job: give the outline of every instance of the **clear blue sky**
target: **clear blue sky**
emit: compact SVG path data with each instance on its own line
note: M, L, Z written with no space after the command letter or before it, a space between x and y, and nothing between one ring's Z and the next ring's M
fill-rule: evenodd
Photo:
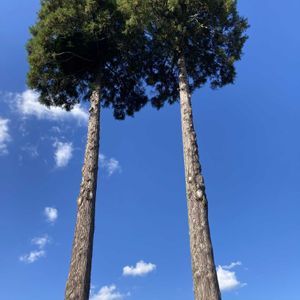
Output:
M278 1L239 0L240 13L248 17L251 26L244 56L237 66L238 76L235 84L214 92L205 87L193 94L193 108L202 164L208 192L210 220L216 263L222 273L230 282L228 290L223 292L223 300L299 300L300 206L300 142L299 138L300 118L299 71L300 67L299 0ZM37 0L2 0L0 6L0 196L1 200L0 219L0 272L1 300L62 300L68 269L76 210L76 199L79 189L86 130L81 109L69 117L59 112L48 113L36 104L34 95L26 90L26 72L28 67L24 45L29 36L28 27L34 23L39 4ZM148 107L131 119L121 122L113 120L110 110L102 113L101 152L105 156L99 175L95 240L92 279L95 295L93 300L121 299L144 300L193 300L189 249L179 106L174 104L158 112ZM156 265L156 269L143 276L122 276L124 266L133 266L141 260ZM45 215L45 207L53 208L51 214ZM225 267L235 262L241 262L232 268Z

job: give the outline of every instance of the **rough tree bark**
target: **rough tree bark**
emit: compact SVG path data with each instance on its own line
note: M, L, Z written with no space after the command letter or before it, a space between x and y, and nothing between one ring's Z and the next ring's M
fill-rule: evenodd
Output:
M65 300L89 300L91 266L92 262L95 210L95 204L97 184L99 145L100 119L100 85L97 86L91 96L90 101L89 120L88 127L87 142L82 173L82 179L79 196L77 202L77 218L74 239L73 243L71 263L65 293Z
M186 68L184 55L182 55L178 61L180 71L179 78L181 117L184 154L185 175L189 225L190 245L195 300L221 300L221 298L215 266L208 219L208 207L205 189L204 179L201 173L201 166L199 160L198 147L193 122L193 118L187 72Z

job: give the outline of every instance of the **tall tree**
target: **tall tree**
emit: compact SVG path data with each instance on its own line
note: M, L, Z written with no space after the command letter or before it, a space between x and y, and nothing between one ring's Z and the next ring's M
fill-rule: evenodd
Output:
M93 242L99 147L100 115L100 107L112 107L115 119L124 119L126 115L132 115L144 106L147 100L144 94L143 82L141 78L143 71L143 32L131 30L125 32L125 21L124 17L117 8L116 1L110 0L42 0L37 22L31 29L31 38L27 45L30 68L28 75L28 85L40 93L39 101L48 106L59 106L70 111L74 105L80 101L89 100L90 104L87 140L82 175L82 180L78 200L77 217L70 269L65 292L65 300L87 300L89 296Z
M232 0L120 0L120 6L128 15L128 26L144 26L145 33L152 50L148 63L147 83L153 86L156 94L152 99L152 104L158 109L162 107L166 101L172 104L180 100L182 131L188 212L191 257L195 300L220 300L221 298L216 272L208 218L208 206L203 175L202 175L195 129L194 128L191 101L191 93L209 81L214 89L233 82L236 74L234 64L241 56L242 48L246 40L245 31L248 26L247 20L239 16L237 9L237 1Z

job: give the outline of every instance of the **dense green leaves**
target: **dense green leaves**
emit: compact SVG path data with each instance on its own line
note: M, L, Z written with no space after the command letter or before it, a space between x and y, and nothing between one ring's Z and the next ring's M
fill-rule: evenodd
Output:
M147 77L147 83L154 87L156 94L152 99L154 106L161 107L165 101L172 103L178 100L178 57L184 55L189 78L190 87L192 91L209 81L213 89L233 82L236 74L234 64L241 56L242 48L247 38L244 33L248 26L247 20L238 15L236 1L230 0L119 0L120 5L128 16L127 27L143 26L147 37L151 54L149 61Z
M59 105L69 109L83 98L89 98L94 82L101 79L102 104L107 107L113 107L116 118L123 119L126 114L131 115L145 104L147 100L144 94L145 81L154 88L153 105L159 108L166 102L172 103L178 100L178 57L184 55L192 91L209 81L213 89L233 82L236 74L234 64L240 57L246 38L244 33L248 25L246 20L238 15L236 0L101 0L43 0L37 23L31 29L32 37L28 44L28 49L30 68L28 79L29 86L40 92L40 100L47 105Z
M132 115L146 103L142 78L143 70L144 37L143 32L135 29L125 32L125 20L123 15L117 8L115 0L42 0L37 23L31 29L32 37L27 45L30 68L28 75L28 83L30 87L40 92L40 101L47 105L58 105L68 109L82 99L88 99L96 81L100 81L101 91L101 100L104 106L113 107L115 117L122 120L126 115Z

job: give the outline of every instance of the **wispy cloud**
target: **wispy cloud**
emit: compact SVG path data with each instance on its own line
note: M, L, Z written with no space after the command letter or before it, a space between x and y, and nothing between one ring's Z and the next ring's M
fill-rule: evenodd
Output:
M94 294L91 295L90 300L119 300L123 299L130 294L122 294L118 291L116 286L114 285L110 285L112 286L105 286L100 289L98 293Z
M123 276L144 276L152 272L157 268L155 264L151 263L146 263L142 260L138 262L137 262L135 266L125 266L123 269Z
M21 150L31 157L32 158L37 158L39 156L38 147L34 145L29 144L25 144L27 145L21 147Z
M54 224L56 221L58 217L58 210L56 208L50 207L45 207L44 212L45 218L46 216L46 221L52 224Z
M48 235L43 235L45 236L37 237L32 239L32 244L36 245L40 249L44 249L47 244L50 243L50 239L49 239Z
M88 114L86 110L80 105L75 105L73 109L69 112L59 107L51 107L49 108L39 102L39 93L29 89L21 93L10 93L6 96L9 97L11 101L9 102L14 102L14 105L18 112L25 117L29 117L33 116L39 119L56 120L58 121L70 119L74 119L81 123L86 123L88 119Z
M35 250L33 251L32 251L28 254L27 254L20 256L19 260L24 263L29 264L33 263L39 259L45 256L46 254L44 250Z
M69 162L72 157L73 153L73 147L72 143L55 142L53 145L56 149L55 151L54 158L56 163L56 167L61 168L67 166Z
M224 269L230 270L238 266L240 266L243 264L239 261L235 262L230 263L232 264L222 266L223 270Z
M107 158L105 155L101 154L99 156L99 160L100 168L101 168L105 169L109 176L110 176L117 172L120 173L121 173L122 169L120 164L119 161L114 158Z
M240 266L243 264L240 262L234 262L230 264L222 266L219 265L217 268L217 273L219 284L221 291L228 291L243 287L247 284L245 283L241 283L237 278L237 277L236 273L231 270L238 266Z
M37 246L38 249L31 251L27 254L25 254L19 257L19 260L27 264L31 264L35 262L39 259L46 256L46 253L45 248L48 243L50 243L50 239L49 239L48 235L44 235L44 236L33 238L31 242L33 245Z
M8 127L9 120L0 117L0 155L3 155L8 153L7 144L11 139L9 132L9 125Z

